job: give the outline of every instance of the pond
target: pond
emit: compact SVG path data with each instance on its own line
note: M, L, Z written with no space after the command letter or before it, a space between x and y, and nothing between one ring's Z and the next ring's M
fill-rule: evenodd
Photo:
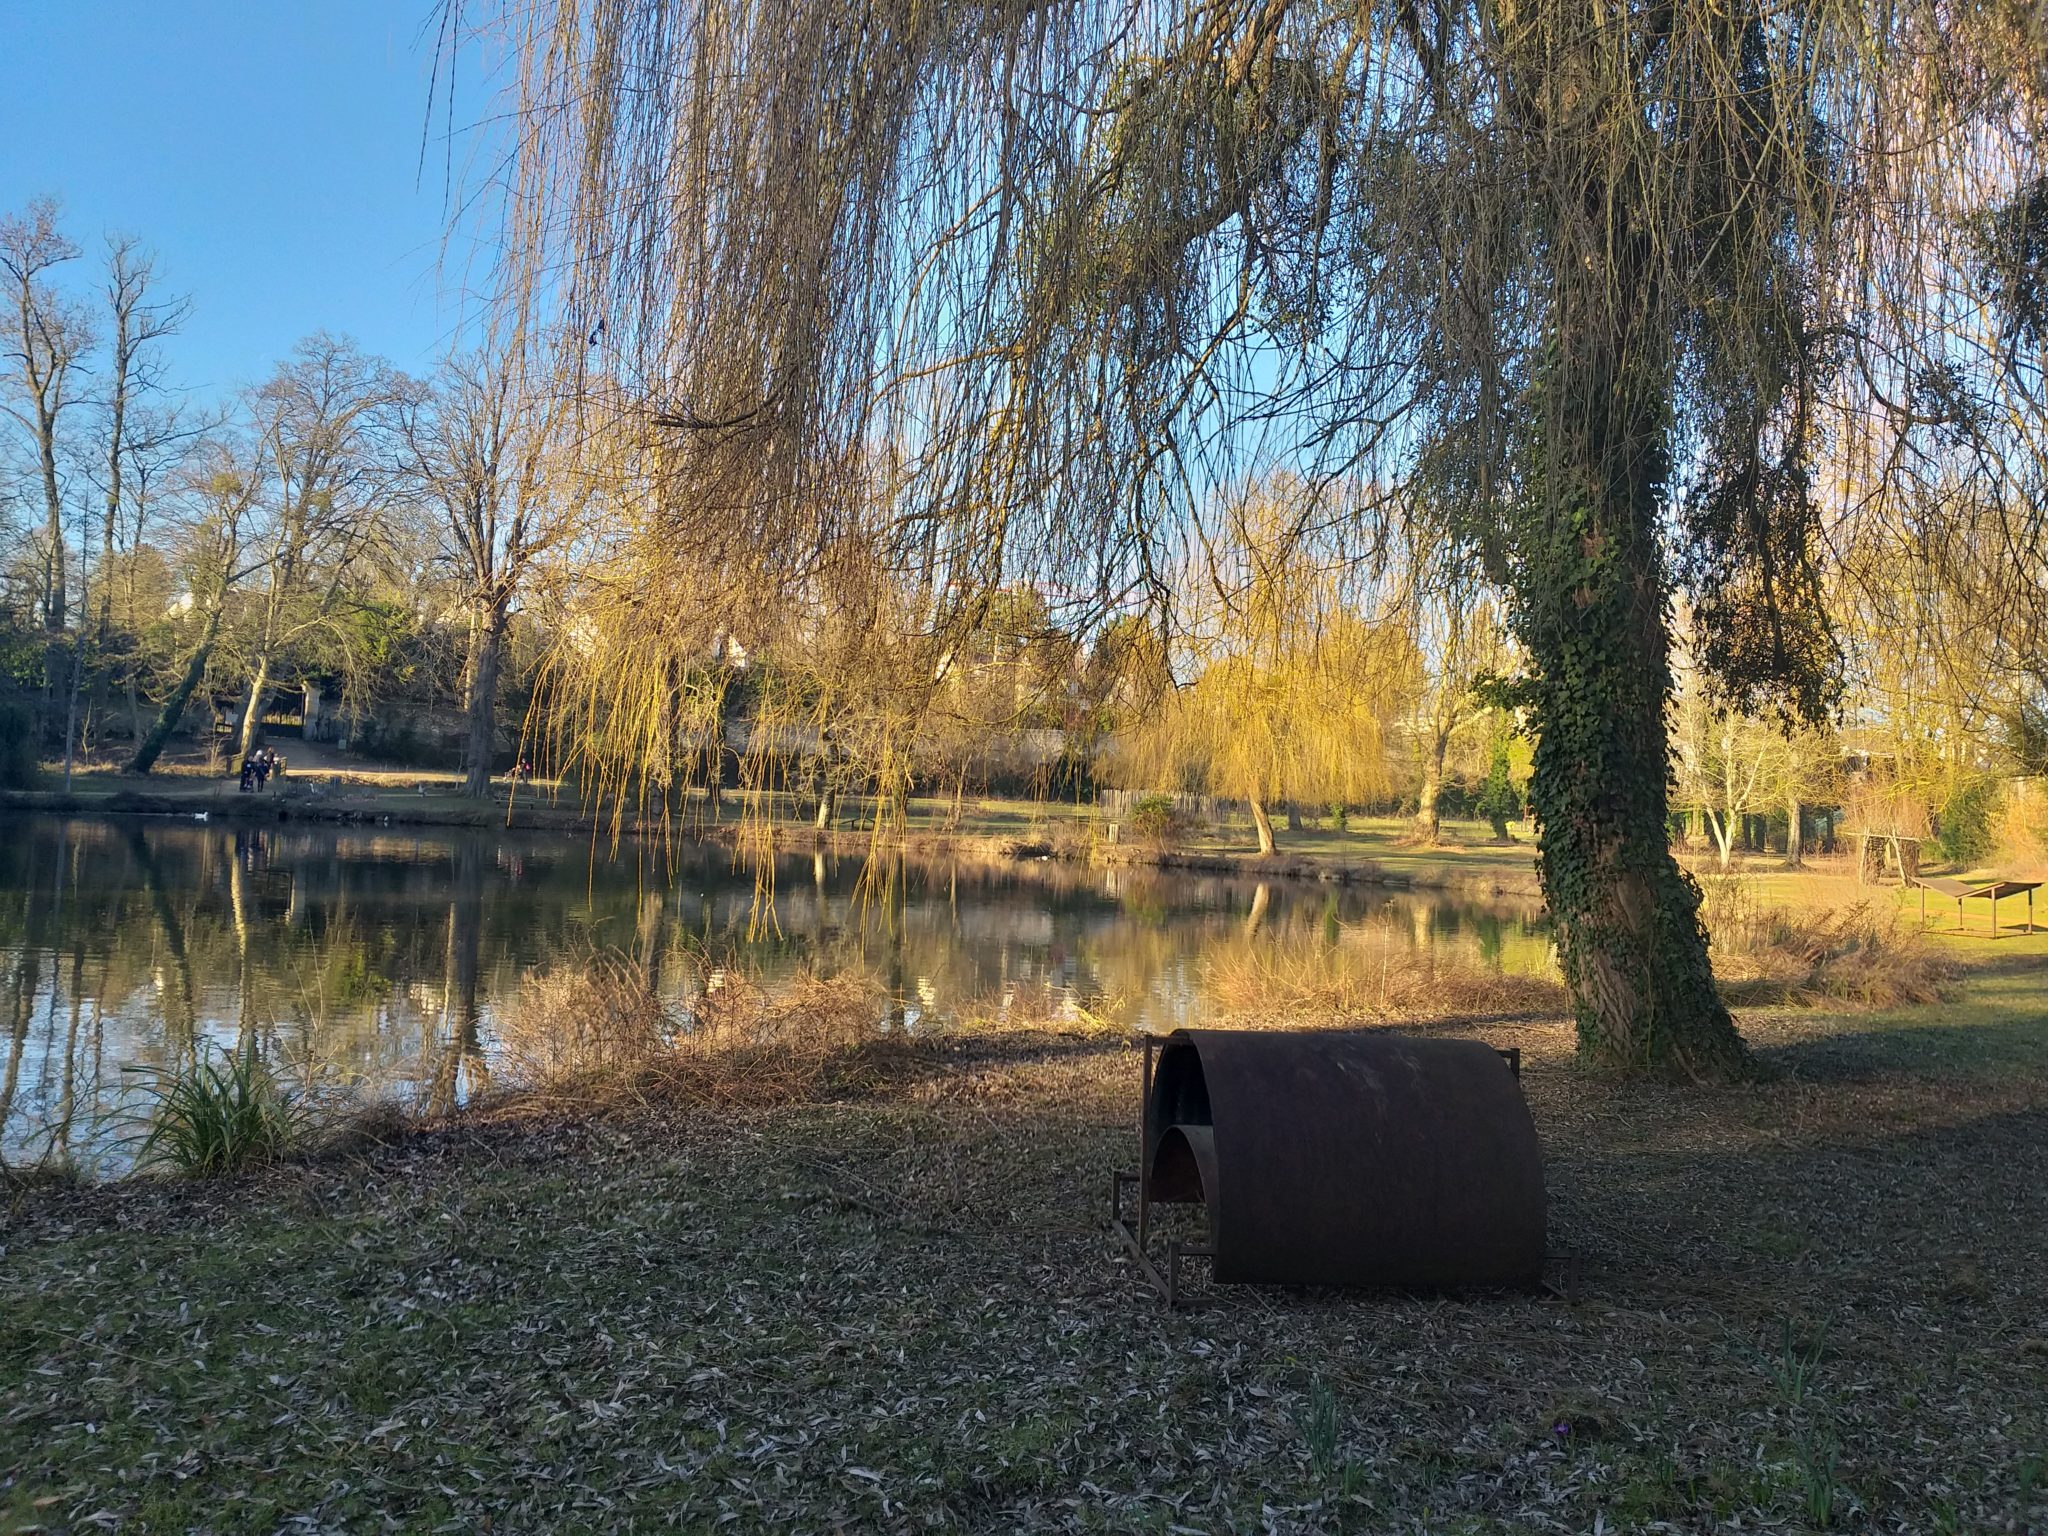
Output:
M1549 939L1534 901L1473 902L1404 891L1061 864L901 863L882 869L854 857L787 856L758 871L717 847L608 849L577 838L427 830L20 815L0 819L0 1157L16 1165L56 1156L105 1174L124 1167L157 1072L210 1047L253 1045L288 1083L435 1109L462 1102L488 1083L504 1012L534 972L610 958L634 965L680 1012L736 974L768 987L785 978L860 970L875 979L877 1030L942 1031L965 1019L1020 1016L1165 1029L1207 1017L1219 967L1295 951L1362 956L1448 955L1481 972L1530 973L1548 965Z

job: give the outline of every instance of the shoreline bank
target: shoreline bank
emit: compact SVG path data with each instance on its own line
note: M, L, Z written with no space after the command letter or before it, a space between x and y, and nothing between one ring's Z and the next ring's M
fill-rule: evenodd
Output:
M569 834L600 839L661 839L746 853L898 856L1015 864L1050 861L1096 867L1444 892L1481 899L1541 896L1533 866L1476 859L1472 868L1456 849L1405 848L1400 856L1421 867L1390 869L1376 857L1284 850L1271 855L1211 847L1154 849L1103 840L1090 823L1071 818L1007 833L915 827L880 836L865 828L820 829L794 821L735 821L668 830L629 813L617 820L548 802L543 795L495 791L487 803L438 794L310 778L254 793L241 793L228 782L204 779L188 790L170 780L149 790L123 786L100 791L17 790L0 792L0 813L202 819L254 826L301 822L340 826L382 826L521 833ZM1526 845L1487 851L1513 861Z

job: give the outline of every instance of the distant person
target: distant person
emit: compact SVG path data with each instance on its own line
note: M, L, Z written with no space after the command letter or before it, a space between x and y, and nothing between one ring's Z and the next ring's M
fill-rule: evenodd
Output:
M264 751L259 750L254 756L254 770L257 790L261 791L265 786L269 775L269 764L267 756Z
M239 791L243 793L253 792L256 787L256 771L252 756L245 756L240 769Z
M272 771L280 781L285 777L286 769L286 757L272 749L270 754L272 766Z

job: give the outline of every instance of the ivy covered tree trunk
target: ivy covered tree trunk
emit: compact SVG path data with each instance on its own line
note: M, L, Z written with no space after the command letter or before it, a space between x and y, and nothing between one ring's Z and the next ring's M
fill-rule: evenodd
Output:
M1667 709L1671 693L1667 584L1658 526L1666 495L1665 389L1658 369L1638 364L1624 324L1619 335L1581 334L1549 354L1554 367L1543 388L1538 465L1519 535L1518 618L1531 669L1526 699L1537 737L1530 794L1542 829L1538 872L1555 922L1560 962L1575 1008L1581 1058L1592 1065L1627 1072L1658 1071L1700 1079L1737 1075L1748 1055L1714 986L1697 888L1670 851Z

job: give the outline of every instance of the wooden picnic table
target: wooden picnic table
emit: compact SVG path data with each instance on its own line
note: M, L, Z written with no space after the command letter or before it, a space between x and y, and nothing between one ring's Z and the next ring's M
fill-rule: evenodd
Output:
M1913 882L1921 890L1921 919L1923 928L1926 922L1926 893L1930 890L1956 901L1958 909L1958 933L1964 929L1964 903L1967 899L1984 898L1988 900L1990 911L1990 937L1998 936L1997 902L2005 897L2024 894L2027 899L2026 933L2035 932L2033 913L2033 892L2041 886L2041 881L1983 880L1972 881L1946 877L1918 877Z

